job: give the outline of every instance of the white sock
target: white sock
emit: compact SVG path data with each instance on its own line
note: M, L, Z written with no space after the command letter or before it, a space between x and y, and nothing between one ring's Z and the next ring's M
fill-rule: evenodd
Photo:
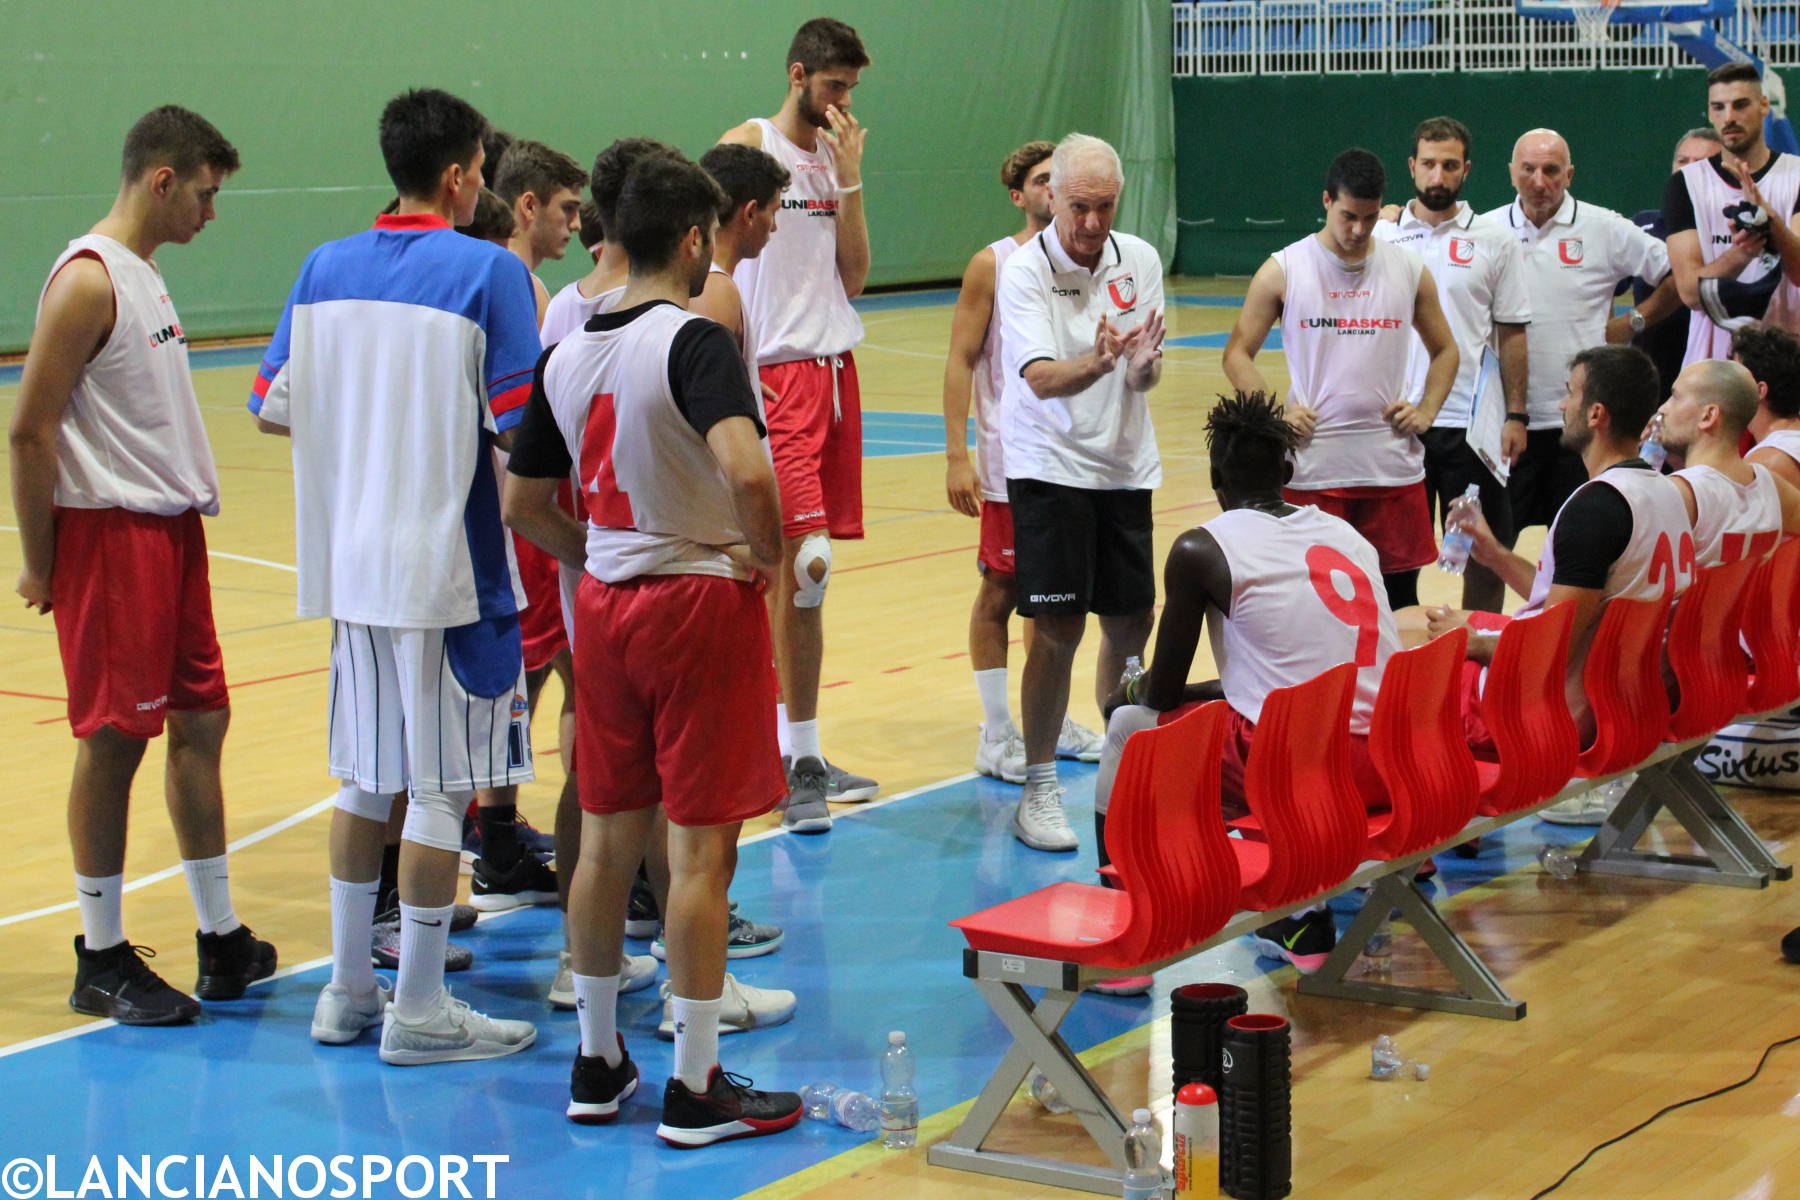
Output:
M89 877L76 873L75 878L78 895L78 907L84 933L84 944L89 951L105 950L116 946L125 941L122 925L122 907L123 873L107 877Z
M1056 763L1052 761L1047 763L1028 763L1026 787L1054 786L1057 781Z
M409 906L403 902L400 906L401 918L400 960L394 997L396 1015L411 1020L422 1018L433 1010L443 986L444 960L454 905L430 908Z
M182 864L196 913L200 932L204 934L228 934L242 926L232 906L226 856L197 860L183 860Z
M589 1057L600 1056L612 1067L617 1067L622 1059L616 1026L616 1003L620 982L620 975L601 977L573 974L582 1054Z
M355 995L365 994L376 983L370 956L373 917L379 889L379 879L362 882L348 882L333 877L330 881L333 965L331 982L345 986Z
M817 719L806 721L789 721L791 752L795 760L809 756L822 759Z
M675 1053L674 1076L685 1084L692 1093L703 1093L708 1086L712 1069L718 1062L718 1028L723 995L715 999L703 1001L674 996L672 1000L675 1029Z
M785 703L777 703L776 708L776 722L779 752L784 757L792 756L791 735L787 712L787 707Z
M997 733L1003 725L1011 720L1008 699L1008 668L1002 667L988 670L975 670L973 674L984 712L984 719L991 734Z

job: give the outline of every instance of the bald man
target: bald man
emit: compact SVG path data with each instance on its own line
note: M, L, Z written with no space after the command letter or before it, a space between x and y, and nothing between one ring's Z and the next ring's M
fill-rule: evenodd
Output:
M1514 201L1485 215L1509 227L1520 240L1534 319L1528 328L1527 443L1508 479L1515 529L1551 522L1566 499L1589 477L1578 455L1560 445L1561 402L1569 364L1578 351L1602 342L1621 343L1679 310L1680 300L1670 277L1666 247L1615 211L1578 200L1569 190L1575 170L1567 140L1551 129L1534 129L1518 138L1509 168L1517 194ZM1658 284L1647 300L1625 317L1609 318L1617 282L1633 275Z
M1659 410L1664 420L1663 445L1685 464L1671 476L1683 496L1693 528L1696 566L1710 567L1768 553L1784 534L1800 533L1800 491L1764 466L1746 461L1739 453L1740 439L1758 412L1759 390L1749 370L1738 362L1712 359L1691 362L1676 379L1670 397Z

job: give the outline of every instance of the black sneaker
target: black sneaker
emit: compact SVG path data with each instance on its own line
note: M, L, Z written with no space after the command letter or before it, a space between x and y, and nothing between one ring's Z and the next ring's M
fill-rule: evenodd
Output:
M1336 945L1336 928L1330 913L1323 909L1293 915L1258 929L1251 939L1266 956L1290 962L1301 974L1311 974L1322 966Z
M508 871L498 871L484 859L478 858L474 861L470 900L474 908L483 912L498 912L524 906L557 904L558 900L557 878L553 870L533 855L524 852Z
M376 907L376 915L374 919L377 924L385 920L392 919L397 920L400 901L397 886L380 895ZM473 927L478 921L479 914L472 905L458 903L454 905L450 928L452 933L463 932Z
M239 928L227 934L196 933L199 970L195 994L201 1000L222 1001L240 999L250 983L269 977L276 970L277 952L272 944L256 938L249 928L240 924Z
M84 936L78 935L74 940L77 963L76 981L68 1003L75 1012L112 1019L124 1025L171 1025L193 1022L201 1012L201 1005L193 998L174 989L143 961L156 955L152 948L124 943L99 951L87 951Z
M619 1043L622 1059L617 1067L608 1066L603 1056L583 1056L578 1045L571 1077L570 1093L571 1098L565 1113L570 1121L582 1124L601 1124L614 1120L623 1102L636 1092L640 1073L629 1055L620 1036Z
M631 938L650 938L658 935L660 928L660 916L654 894L647 881L639 877L633 881L628 903L628 910L624 935Z
M545 833L532 826L521 814L515 818L516 837L520 846L528 852L546 860L553 859L555 854L555 839L553 834Z
M800 1119L803 1109L797 1093L759 1091L750 1087L752 1080L725 1072L717 1064L712 1068L706 1092L696 1095L680 1080L671 1076L665 1087L662 1116L656 1135L669 1144L682 1149L697 1148L722 1141L773 1134L792 1128Z

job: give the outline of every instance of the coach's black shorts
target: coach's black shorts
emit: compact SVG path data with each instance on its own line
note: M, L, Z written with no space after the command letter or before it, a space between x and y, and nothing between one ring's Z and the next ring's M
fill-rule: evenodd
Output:
M1535 525L1550 525L1563 504L1589 477L1579 453L1562 447L1560 428L1528 431L1526 448L1512 467L1508 482L1515 528L1520 529Z
M1155 600L1151 491L1144 489L1084 489L1029 479L1007 479L1013 518L1018 611L1021 615L1093 613L1104 616L1125 616L1152 610Z
M1464 428L1434 428L1423 433L1425 481L1428 504L1441 524L1449 504L1463 494L1470 483L1477 483L1484 518L1498 540L1509 547L1517 540L1509 492L1468 444Z

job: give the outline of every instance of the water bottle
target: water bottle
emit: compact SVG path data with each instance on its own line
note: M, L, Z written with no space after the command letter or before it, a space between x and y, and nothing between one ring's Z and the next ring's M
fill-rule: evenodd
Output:
M1039 1071L1033 1075L1028 1088L1029 1094L1047 1111L1053 1114L1067 1113L1072 1111L1072 1107L1062 1099L1055 1086L1043 1072Z
M881 1144L890 1149L907 1149L916 1145L918 1117L918 1100L914 1085L916 1062L913 1054L907 1047L905 1033L893 1030L888 1036L888 1047L883 1056L881 1067L883 1082L880 1107Z
M1404 1062L1392 1037L1384 1034L1379 1036L1374 1040L1371 1050L1371 1067L1370 1078L1377 1080L1391 1080L1398 1077Z
M1165 1195L1166 1180L1161 1165L1161 1152L1159 1135L1149 1110L1140 1108L1133 1112L1133 1124L1126 1137L1124 1150L1126 1166L1123 1183L1123 1200L1161 1200Z
M824 1083L814 1083L803 1087L799 1093L808 1118L823 1121L832 1121L846 1128L861 1132L872 1132L881 1126L881 1110L874 1100L862 1093Z
M1145 671L1140 657L1135 655L1127 657L1119 683L1122 687L1128 684L1133 680L1139 678L1144 675Z
M1545 844L1540 847L1537 853L1537 859L1546 872L1560 880L1573 879L1579 872L1578 863L1562 847L1554 844Z
M1646 461L1652 470L1661 471L1667 457L1667 451L1662 442L1664 423L1663 415L1659 412L1653 415L1645 429L1639 448L1639 456Z
M1480 511L1479 485L1471 482L1462 495L1452 502L1446 514L1444 535L1437 566L1447 573L1460 576L1464 571L1472 550L1474 537L1467 526L1471 515Z

